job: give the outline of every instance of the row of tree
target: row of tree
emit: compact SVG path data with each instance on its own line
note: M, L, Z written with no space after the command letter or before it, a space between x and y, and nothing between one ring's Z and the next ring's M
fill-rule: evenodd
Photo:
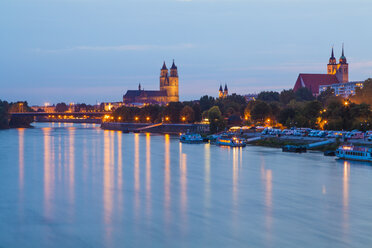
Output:
M354 129L365 130L369 129L372 122L372 118L370 106L372 99L372 79L366 80L362 89L358 89L355 96L350 99L345 99L339 96L335 96L332 90L328 89L315 98L310 90L306 88L302 88L296 91L291 90L284 90L280 92L266 91L259 93L256 100L248 101L242 96L234 94L222 99L206 96L201 97L199 101L191 101L170 103L166 106L150 105L142 108L132 107L120 107L113 112L114 121L141 122L162 122L179 123L186 122L190 123L208 119L210 126L211 132L216 132L224 130L227 126L244 124L247 125L265 125L295 127L303 127L338 130L349 130Z

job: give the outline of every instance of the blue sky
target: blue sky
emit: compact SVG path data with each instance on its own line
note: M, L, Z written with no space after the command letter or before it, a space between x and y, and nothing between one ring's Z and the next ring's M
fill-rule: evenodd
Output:
M205 94L216 96L220 83L227 83L230 91L240 94L254 93L263 90L280 90L293 87L299 72L325 73L332 44L338 59L343 41L350 68L350 80L363 80L372 76L371 22L372 1L366 0L343 1L323 0L175 0L39 0L0 0L0 99L11 101L26 100L32 105L48 102L81 102L92 103L107 101L120 101L127 89L136 89L139 82L146 89L158 89L158 79L163 59L169 66L174 58L179 70L181 100L196 99Z

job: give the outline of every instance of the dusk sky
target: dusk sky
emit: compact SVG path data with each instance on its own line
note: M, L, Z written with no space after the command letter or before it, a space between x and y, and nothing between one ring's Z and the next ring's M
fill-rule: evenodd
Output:
M371 22L372 0L337 1L315 0L178 0L137 0L133 1L123 0L1 0L0 5L0 30L1 34L0 59L0 99L9 101L26 100L32 105L61 102L90 103L122 100L122 95L129 89L136 89L139 82L146 89L158 89L160 69L164 59L169 67L174 58L179 70L181 100L199 99L204 94L217 96L219 85L227 83L230 93L247 94L267 90L280 90L293 87L298 73L325 73L332 45L334 45L336 58L340 58L343 41L350 69L350 80L364 80L372 75L372 41Z

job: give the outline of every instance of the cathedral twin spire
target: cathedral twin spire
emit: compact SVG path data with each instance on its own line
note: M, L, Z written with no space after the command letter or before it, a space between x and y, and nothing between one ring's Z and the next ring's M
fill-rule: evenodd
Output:
M339 63L342 64L346 64L347 62L346 58L344 54L344 44L342 44L342 54L339 60ZM332 45L332 50L330 59L329 60L329 64L333 64L336 65L337 63L336 59L334 55L334 49Z
M227 85L226 83L223 91L222 85L220 85L219 92L219 98L226 98L228 95L228 90Z

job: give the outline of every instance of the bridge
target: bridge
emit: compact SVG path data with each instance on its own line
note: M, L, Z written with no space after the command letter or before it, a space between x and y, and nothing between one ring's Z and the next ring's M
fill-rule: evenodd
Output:
M103 116L112 114L112 112L12 112L9 114L13 117L38 117L57 118L62 118L65 116L80 117L84 117L88 118L93 117L103 117Z

